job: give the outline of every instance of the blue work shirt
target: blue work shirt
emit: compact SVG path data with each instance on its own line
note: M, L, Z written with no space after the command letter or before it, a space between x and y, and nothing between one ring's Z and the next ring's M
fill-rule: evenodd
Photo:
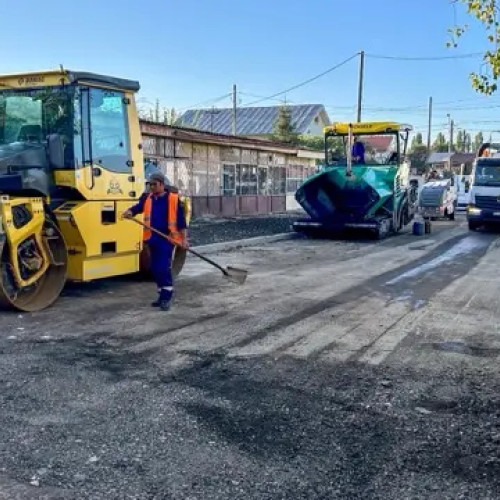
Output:
M352 149L353 162L360 164L364 164L365 163L365 159L364 157L365 153L365 149L363 143L359 141L358 141L353 144ZM359 160L353 158L357 156L361 157L360 158Z
M152 201L150 225L153 228L165 234L168 234L168 191L167 190L163 196L152 196ZM179 201L177 213L177 229L180 231L187 228L183 205ZM149 194L144 193L137 204L130 208L130 210L134 216L143 212L146 198ZM165 240L159 235L153 232L152 233L150 243L164 242Z

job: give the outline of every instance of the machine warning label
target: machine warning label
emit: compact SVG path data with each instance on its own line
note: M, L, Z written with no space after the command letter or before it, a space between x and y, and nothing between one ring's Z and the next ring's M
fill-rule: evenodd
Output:
M111 179L109 183L109 188L108 186L107 194L123 194L123 192L117 179Z

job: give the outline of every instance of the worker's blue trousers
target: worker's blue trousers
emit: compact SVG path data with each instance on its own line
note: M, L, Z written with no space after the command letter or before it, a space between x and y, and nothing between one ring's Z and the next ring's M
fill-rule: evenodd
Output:
M170 301L173 293L173 283L171 266L174 247L169 241L152 238L148 245L149 245L151 261L151 271L158 288L159 299Z

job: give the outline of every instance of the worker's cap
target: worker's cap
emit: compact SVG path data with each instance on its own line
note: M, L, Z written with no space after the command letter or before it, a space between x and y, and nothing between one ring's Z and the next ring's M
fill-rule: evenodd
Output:
M160 172L154 172L149 176L148 181L149 183L154 182L159 182L163 184L165 184L165 175Z

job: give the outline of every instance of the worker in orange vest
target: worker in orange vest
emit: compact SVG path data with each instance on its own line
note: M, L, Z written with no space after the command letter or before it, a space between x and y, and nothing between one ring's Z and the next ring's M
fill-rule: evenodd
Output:
M164 174L155 171L149 178L149 193L141 197L138 203L124 212L123 218L131 218L140 213L144 213L144 223L153 228L167 235L177 245L187 247L187 226L183 206L179 201L179 193L166 189ZM174 244L152 231L144 229L144 240L148 245L150 250L152 274L158 287L158 298L151 305L165 311L170 309L173 292L173 282L171 266L174 248Z

